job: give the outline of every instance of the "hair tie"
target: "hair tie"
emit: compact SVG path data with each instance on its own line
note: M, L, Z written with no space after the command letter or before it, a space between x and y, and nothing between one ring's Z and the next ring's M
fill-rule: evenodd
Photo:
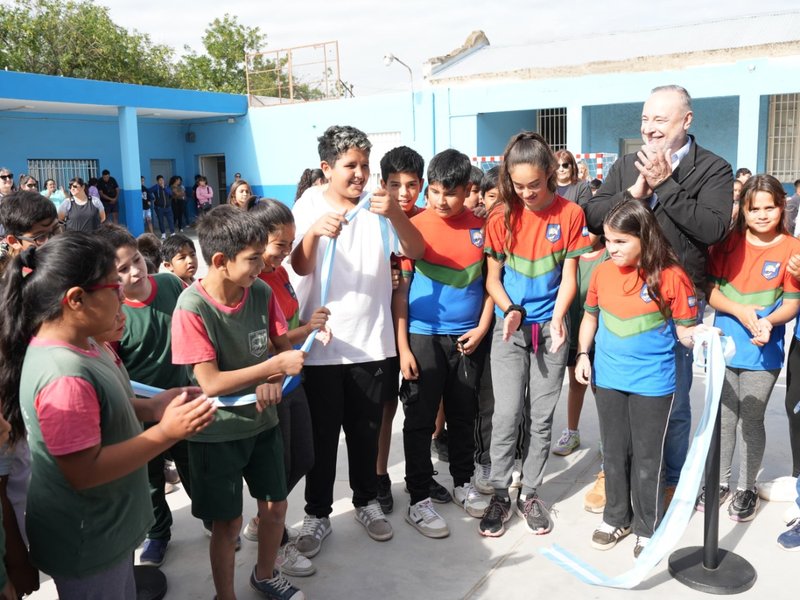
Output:
M36 269L36 253L37 247L33 245L20 252L20 257L21 265L26 268L32 271Z

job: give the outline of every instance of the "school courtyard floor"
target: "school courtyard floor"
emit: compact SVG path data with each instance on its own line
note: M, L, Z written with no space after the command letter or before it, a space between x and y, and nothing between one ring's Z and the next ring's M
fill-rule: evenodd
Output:
M669 575L666 558L631 592L586 585L544 557L539 550L557 543L607 575L618 575L633 567L634 536L630 536L610 551L600 552L590 547L590 536L602 517L583 510L583 496L593 483L600 464L598 422L593 397L588 392L581 421L582 446L568 458L551 455L540 495L552 510L554 526L550 535L533 536L516 515L511 518L506 535L491 540L478 535L478 522L454 503L436 506L449 525L451 536L437 540L425 538L403 520L409 498L404 490L404 465L402 443L402 409L394 420L389 472L393 482L395 509L388 517L394 529L394 538L383 543L370 540L362 526L354 520L347 474L347 453L343 435L340 439L331 535L324 541L321 552L312 560L318 572L307 578L291 578L311 600L346 600L429 598L440 600L528 600L534 597L589 599L647 598L671 600L708 597L679 583ZM737 553L749 561L757 571L757 582L741 598L789 599L797 596L792 574L800 565L800 555L781 550L775 539L785 528L782 518L790 502L763 502L754 521L737 525L722 509L720 519L720 547ZM169 551L162 569L168 580L167 599L211 599L214 595L208 556L208 541L199 522L191 516L189 501L182 489L168 496L175 520ZM790 474L791 464L786 417L784 409L785 377L782 373L768 406L766 418L767 446L759 481L765 481ZM236 554L236 591L239 599L262 597L248 587L248 578L256 558L256 544L243 539L242 550ZM695 512L677 548L703 544L703 515ZM303 517L303 481L290 496L287 522L299 527ZM702 409L705 376L696 369L692 398L694 426ZM566 384L556 411L553 428L555 441L566 423ZM41 590L31 597L36 600L57 599L54 584L44 577ZM452 487L447 464L434 460L438 480L447 487ZM245 495L244 521L255 514L255 502ZM738 463L735 459L732 473L737 474Z

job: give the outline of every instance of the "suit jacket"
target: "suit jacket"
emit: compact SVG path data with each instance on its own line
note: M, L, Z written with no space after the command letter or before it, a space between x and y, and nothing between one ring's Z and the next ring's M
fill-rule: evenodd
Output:
M658 199L653 212L664 233L685 269L697 288L698 293L702 296L705 280L705 270L709 246L722 240L728 233L732 209L733 175L732 167L727 161L698 145L693 136L688 136L693 140L689 152L681 161L670 177L654 190ZM624 192L635 183L639 173L634 164L637 159L636 154L630 154L615 162L597 194L584 207L589 228L593 233L602 234L603 220L612 207L622 201Z

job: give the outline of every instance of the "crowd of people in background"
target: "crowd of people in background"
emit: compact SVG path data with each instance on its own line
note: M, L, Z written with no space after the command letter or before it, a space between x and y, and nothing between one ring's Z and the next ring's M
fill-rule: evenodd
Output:
M619 159L601 181L567 149L554 151L538 133L522 132L510 138L500 165L484 172L456 149L443 150L427 161L409 146L396 147L380 158L380 184L367 203L371 144L365 133L351 126L332 126L317 140L321 168L303 171L292 207L257 195L240 173L218 197L200 174L188 190L179 175L140 184L145 233L137 239L118 223L121 187L106 169L99 179L72 178L66 189L0 168L0 218L6 255L0 289L0 397L7 440L0 461L1 492L16 510L3 524L7 574L0 568L0 591L8 599L38 588L38 569L53 577L61 598L135 598L133 552L143 541L140 564L159 566L166 560L174 522L165 496L179 480L191 500L192 514L210 537L210 567L218 599L234 598L235 554L244 538L258 543L258 559L249 576L250 586L269 599L302 600L305 596L288 577L308 577L331 529L338 448L344 432L354 519L374 541L393 538L394 487L388 473L392 422L402 402L406 493L403 519L425 538L446 538L451 528L438 505L453 502L476 520L475 533L488 538L501 537L514 513L534 535L550 534L555 521L540 494L551 453L566 456L582 445L579 428L585 393L591 387L599 416L602 468L584 501L585 510L603 516L587 538L595 549L609 550L633 534L635 559L645 552L674 494L688 450L690 428L691 351L700 333L723 333L735 339L737 351L726 370L722 399L722 469L718 502L737 523L755 519L759 504L758 475L765 449L764 412L786 358L784 332L800 311L800 244L797 240L800 179L791 199L773 176L733 168L688 133L694 117L689 93L678 85L655 88L642 108L642 150ZM800 333L797 327L789 348L786 405L794 482L800 495L800 416L793 412L800 395ZM304 523L297 531L286 524L287 495L305 479ZM800 548L800 496L777 543L788 551ZM553 440L553 417L567 375L567 427ZM436 480L432 452L448 464L452 486ZM242 515L243 479L257 504L257 514ZM164 390L147 400L136 397L130 381ZM198 248L185 231L192 226L208 272L198 280ZM696 497L696 509L706 510L706 488ZM706 307L714 311L713 327L702 323ZM740 460L736 477L730 468L736 450Z

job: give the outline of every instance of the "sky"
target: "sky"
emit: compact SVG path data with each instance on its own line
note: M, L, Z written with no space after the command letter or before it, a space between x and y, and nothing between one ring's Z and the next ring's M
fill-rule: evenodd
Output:
M797 0L673 0L657 2L642 0L502 0L498 2L467 0L264 0L176 0L148 4L146 10L132 0L95 0L109 9L112 19L121 26L149 34L154 42L172 46L179 57L185 45L202 52L202 33L212 20L227 13L237 16L240 23L261 29L267 36L267 51L336 40L339 44L340 77L352 85L355 96L409 90L409 72L397 63L386 66L382 58L390 52L410 66L416 86L422 82L422 65L429 58L445 54L462 45L473 30L484 30L491 44L503 45L560 39L576 39L597 34L647 29L770 12L797 9Z

